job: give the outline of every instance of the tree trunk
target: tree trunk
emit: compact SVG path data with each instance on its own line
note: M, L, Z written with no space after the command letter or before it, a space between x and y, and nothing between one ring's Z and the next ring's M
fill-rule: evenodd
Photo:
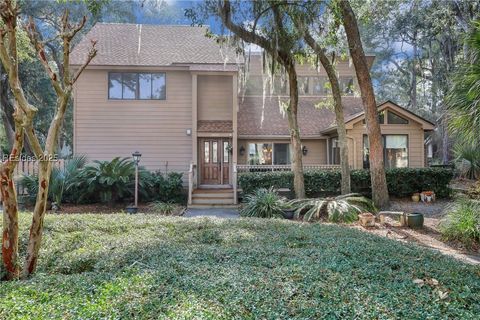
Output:
M412 69L412 73L410 99L410 105L413 110L416 110L417 106L417 70L416 66L417 52L417 36L415 31L413 39L413 50Z
M18 260L18 236L19 232L18 223L18 206L16 190L13 175L14 170L18 162L17 158L20 154L23 147L23 142L24 138L23 129L18 123L16 129L15 138L10 155L10 159L6 160L1 166L1 175L0 190L2 195L3 213L2 251L2 261L6 271L6 280L18 279L20 273L20 264Z
M5 279L10 280L18 278L20 270L18 259L18 216L17 197L13 177L13 171L8 168L2 168L1 175L1 189L3 208L3 221L2 256L3 264L7 273Z
M347 138L344 115L342 101L342 96L337 74L330 59L326 56L325 51L322 47L320 47L308 31L309 30L305 30L304 38L307 43L317 55L328 76L332 89L332 93L334 101L334 108L337 126L337 131L340 148L341 183L341 194L347 194L351 192L351 186L350 171L348 155L348 149Z
M346 194L351 193L351 187L350 170L348 154L348 149L346 128L342 102L340 86L337 75L330 61L323 52L319 57L321 62L326 72L331 84L333 98L334 100L334 109L336 118L338 139L340 147L341 184L341 193Z
M48 197L48 192L52 167L51 162L47 160L48 161L39 161L38 173L39 183L39 190L37 194L31 225L27 250L27 254L22 276L22 278L26 278L31 274L35 272L37 264L42 238L43 225Z
M341 93L340 88L337 77L333 78L329 77L332 89L334 100L334 109L336 118L338 139L340 148L340 152L341 180L341 193L346 194L351 193L351 187L350 170L348 152L348 147L347 138L343 108L341 98Z
M14 143L14 127L13 112L14 112L12 103L9 98L8 94L10 90L8 83L8 79L6 75L2 66L0 64L0 100L2 121L5 131L6 137L8 144L8 148L10 151Z
M383 151L381 131L378 119L377 109L374 92L370 76L369 69L362 45L356 18L351 6L347 0L340 0L338 1L347 38L350 54L354 64L359 85L365 113L366 127L370 145L370 170L372 190L372 198L376 206L383 208L388 206L389 200L383 157Z
M297 117L298 103L298 87L296 70L293 61L286 62L286 68L289 79L289 87L290 101L287 109L287 113L293 157L291 165L294 176L294 189L296 198L299 199L305 198L305 192L304 179L302 155L302 147Z

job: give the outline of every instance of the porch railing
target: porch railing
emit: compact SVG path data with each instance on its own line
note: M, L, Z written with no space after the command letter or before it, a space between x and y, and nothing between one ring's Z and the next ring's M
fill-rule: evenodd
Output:
M191 205L192 203L192 197L193 191L195 187L195 173L196 165L192 162L190 165L188 173L188 205Z
M291 165L236 165L237 173L240 174L246 172L258 172L281 171L291 171ZM340 165L303 165L304 171L319 170L340 170Z

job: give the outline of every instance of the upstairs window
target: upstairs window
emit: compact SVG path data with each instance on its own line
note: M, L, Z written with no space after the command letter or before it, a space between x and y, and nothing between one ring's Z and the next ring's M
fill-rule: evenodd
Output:
M109 84L108 99L134 100L166 100L166 80L165 73L119 73L111 72L109 75Z
M329 95L331 92L331 86L329 82L326 77L312 77L312 90L313 90L312 94L315 95Z
M354 85L353 77L341 77L339 83L340 81L340 87L342 91L343 95L353 95Z
M308 77L300 76L297 78L298 84L298 91L299 95L308 95L309 93L309 79Z
M408 120L390 111L388 111L387 119L387 123L390 124L408 124L409 122Z
M385 114L386 112L384 111L380 111L382 112L378 112L378 120L379 124L385 124ZM366 120L364 118L363 120L363 124L366 124Z
M246 95L262 95L263 93L263 84L262 77L260 76L249 76L246 83L245 92Z

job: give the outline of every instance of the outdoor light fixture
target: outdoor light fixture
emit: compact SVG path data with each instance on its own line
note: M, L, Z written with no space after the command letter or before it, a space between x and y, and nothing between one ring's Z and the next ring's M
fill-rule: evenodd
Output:
M191 136L192 132L192 130L190 129L186 129L186 134L187 136Z
M133 160L135 165L138 166L138 164L142 155L142 154L137 151L132 154Z
M245 151L245 149L243 145L242 145L239 150L240 155L243 156Z
M302 153L305 157L307 155L308 151L307 147L305 146L303 146L302 149Z
M137 151L132 154L133 160L135 167L135 192L134 196L135 198L135 202L134 206L131 206L127 207L127 212L132 214L138 212L138 165L140 161L140 159L142 155L140 152Z

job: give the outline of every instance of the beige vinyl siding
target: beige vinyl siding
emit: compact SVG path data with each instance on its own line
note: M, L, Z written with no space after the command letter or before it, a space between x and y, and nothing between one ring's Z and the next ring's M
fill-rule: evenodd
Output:
M326 148L326 139L309 139L302 141L302 145L306 146L308 150L307 156L303 156L303 165L318 165L327 163ZM246 149L243 155L238 154L238 164L247 164L248 152L248 143L290 143L290 140L286 139L279 140L265 139L259 140L247 139L243 139L238 141L238 149L242 146Z
M74 111L74 148L75 154L84 154L91 160L110 160L116 157L131 157L132 152L137 151L141 152L142 156L140 164L150 170L164 170L184 172L184 181L192 156L192 147L191 136L186 136L186 130L192 126L192 111L191 76L189 72L181 71L166 71L166 100L108 100L108 70L85 70L76 85Z
M233 98L232 100L233 93L232 76L206 75L198 76L197 82L198 108L198 120L232 120L233 104Z
M408 135L408 164L410 168L424 167L424 131L421 125L410 119L409 124L403 125L381 125L381 130L382 134L391 134ZM355 147L350 148L351 144L349 142L349 156L355 163L355 168L359 169L363 168L363 136L366 132L365 125L360 121L355 124L351 130L347 130L347 135L353 138L355 143ZM355 156L354 154L354 150L355 148Z

